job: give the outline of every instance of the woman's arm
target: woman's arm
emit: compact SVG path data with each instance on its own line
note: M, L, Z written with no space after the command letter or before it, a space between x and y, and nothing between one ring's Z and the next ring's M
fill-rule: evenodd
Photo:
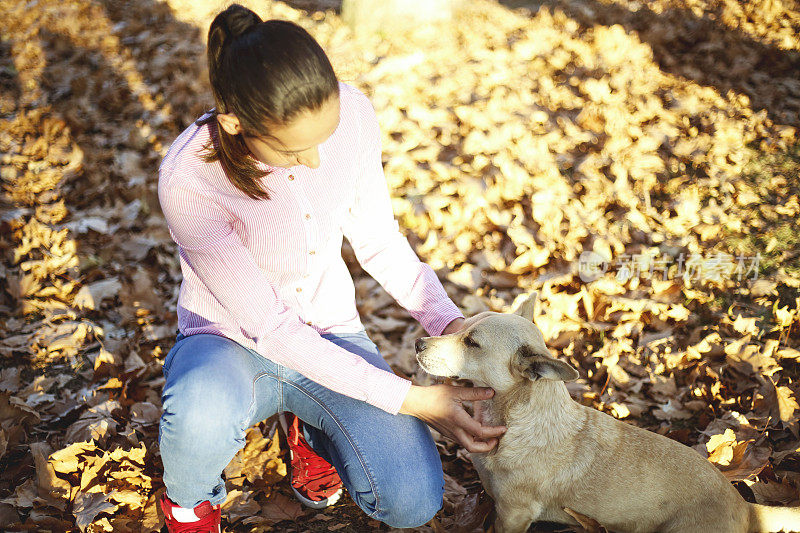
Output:
M380 132L376 114L369 100L364 95L358 95L359 115L362 126L359 147L359 177L355 201L342 228L363 268L375 279L433 336L452 333L463 327L464 317L446 293L434 271L419 259L402 233L394 217L381 161ZM494 392L490 389L435 385L428 387L412 386L406 396L400 412L421 419L471 452L486 452L495 447L506 428L485 426L469 415L462 402L489 399Z
M321 337L316 330L306 325L279 297L268 279L234 230L227 212L215 203L210 193L184 183L167 185L165 180L159 186L159 199L172 237L181 247L190 267L227 311L233 315L237 323L256 343L256 351L264 357L297 371L316 382L339 393L364 401L393 414L398 412L410 386L410 381L373 366L360 357Z
M355 202L351 207L342 226L343 233L351 244L359 262L370 275L433 336L438 336L449 323L464 316L447 295L433 269L419 259L400 230L394 217L389 193L381 162L380 131L377 118L371 102L361 93L352 96L361 128L358 146L358 176Z

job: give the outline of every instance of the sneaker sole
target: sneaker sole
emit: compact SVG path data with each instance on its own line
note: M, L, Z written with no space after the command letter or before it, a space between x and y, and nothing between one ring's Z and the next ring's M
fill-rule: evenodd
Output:
M341 488L334 494L324 500L316 501L311 500L304 496L292 486L290 485L297 499L305 506L317 510L324 509L335 504L340 498L344 490Z

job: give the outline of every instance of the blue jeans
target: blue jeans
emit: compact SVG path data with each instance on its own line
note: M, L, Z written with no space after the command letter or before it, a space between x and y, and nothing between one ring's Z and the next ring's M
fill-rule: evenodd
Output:
M199 334L186 337L179 333L175 344L165 358L163 369L166 380L162 394L163 412L160 420L159 441L164 470L164 480L169 498L182 507L191 508L206 500L215 505L225 500L227 490L220 474L244 443L247 428L277 413L287 411L296 414L304 423L306 437L310 445L336 468L353 500L371 517L394 527L415 527L427 523L442 506L444 485L441 461L429 430L422 421L407 415L392 415L364 402L336 393L283 366L279 365L230 339L212 334ZM321 335L327 339L360 356L375 366L390 370L375 345L362 330L358 333Z

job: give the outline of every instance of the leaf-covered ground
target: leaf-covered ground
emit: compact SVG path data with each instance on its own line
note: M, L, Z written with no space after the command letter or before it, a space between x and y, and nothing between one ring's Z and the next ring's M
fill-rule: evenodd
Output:
M777 0L624 0L470 1L450 24L354 38L332 1L250 2L264 18L288 18L306 27L326 48L341 78L370 94L382 124L386 175L393 191L395 212L420 256L440 272L447 291L468 315L486 309L508 311L519 295L536 288L542 300L536 321L552 349L580 369L581 379L570 388L577 401L684 443L705 454L750 501L789 505L800 504L800 407L799 243L800 13L793 2ZM174 137L212 103L205 78L204 34L215 8L210 2L136 0L0 0L0 336L0 526L4 530L155 531L164 523L155 503L163 490L157 441L162 361L174 341L180 268L156 198L157 165ZM284 446L270 419L248 433L247 445L225 470L229 489L225 527L230 531L385 531L347 500L322 513L304 510L292 499L287 484ZM367 329L398 373L429 384L414 362L412 345L423 330L357 267L346 247ZM422 531L480 530L487 506L479 503L479 483L465 452L438 438L447 478L446 506Z

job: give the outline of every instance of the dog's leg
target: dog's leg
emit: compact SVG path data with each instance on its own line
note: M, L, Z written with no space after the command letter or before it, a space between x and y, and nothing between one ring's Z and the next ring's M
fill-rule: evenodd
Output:
M543 508L542 504L533 501L523 508L516 507L511 509L497 505L497 519L495 523L495 529L496 533L525 533L531 524L540 514Z

